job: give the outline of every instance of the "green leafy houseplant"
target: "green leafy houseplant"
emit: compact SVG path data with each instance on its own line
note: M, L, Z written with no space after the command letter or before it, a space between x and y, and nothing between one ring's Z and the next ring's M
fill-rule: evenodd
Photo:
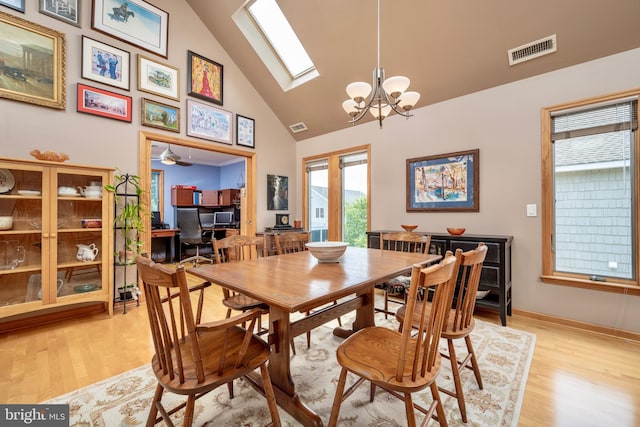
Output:
M116 205L114 220L114 226L116 230L119 230L124 243L124 255L117 253L113 255L121 257L120 262L127 263L131 263L135 260L135 256L139 254L145 242L140 240L140 236L144 229L147 212L142 204L141 198L144 191L140 186L140 179L138 176L126 174L119 174L114 176L115 183L111 184L105 185L105 190L114 193Z

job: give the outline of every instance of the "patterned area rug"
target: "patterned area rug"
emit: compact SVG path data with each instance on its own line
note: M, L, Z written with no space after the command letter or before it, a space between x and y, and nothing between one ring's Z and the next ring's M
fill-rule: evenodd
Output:
M535 335L477 320L472 338L479 360L484 386L484 390L479 390L471 370L463 371L463 384L467 406L468 423L463 425L455 399L441 392L450 426L516 426L535 344ZM156 381L149 364L50 400L44 403L70 403L71 426L139 426L145 424ZM335 358L335 349L342 340L332 335L333 322L312 331L312 348L306 349L305 335L296 338L297 355L292 356L292 374L302 400L319 413L325 425L328 421L340 370ZM227 426L250 427L267 425L270 418L265 399L241 379L235 382L235 399L229 399L226 387L220 387L197 401L195 426ZM373 403L368 402L368 384L364 384L342 404L339 426L405 426L406 422L403 402L379 389ZM442 368L437 381L438 385L453 389L449 362L443 358ZM413 395L416 402L426 407L432 401L428 387L424 392ZM300 426L298 422L283 410L279 410L283 426ZM376 321L378 325L396 328L398 323L377 316ZM180 401L181 397L165 393L163 401ZM178 412L175 417L176 425L182 425ZM467 353L461 347L458 356ZM350 375L347 380L352 382L356 378ZM423 417L418 413L418 424ZM440 343L446 350L446 341Z

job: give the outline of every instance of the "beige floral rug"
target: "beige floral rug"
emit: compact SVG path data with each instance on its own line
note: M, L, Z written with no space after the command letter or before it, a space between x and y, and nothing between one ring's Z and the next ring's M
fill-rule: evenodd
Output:
M462 424L456 400L441 392L449 426L516 426L535 344L536 335L478 320L472 338L479 360L484 386L484 390L479 390L472 372L466 369L463 375L463 384L467 406L468 424ZM50 400L44 403L69 403L71 416L70 426L140 426L145 424L156 381L148 364L114 377ZM312 348L307 349L304 335L296 338L297 355L292 356L292 373L298 392L305 403L318 412L326 426L333 401L339 370L335 357L335 349L342 340L332 335L333 322L312 331ZM270 419L265 399L242 380L235 382L235 399L229 399L226 387L220 387L197 401L195 426L227 426L250 427L267 425ZM342 404L339 426L405 426L406 422L403 402L378 389L374 402L369 404L368 393L369 388L365 383ZM443 359L442 368L437 381L438 385L453 389L449 362ZM424 392L414 394L414 401L427 405L432 401L428 387ZM280 414L283 427L301 425L282 409ZM377 324L397 328L395 320L376 317ZM181 397L165 392L164 401L180 401ZM182 425L178 412L175 417L175 425ZM466 354L461 348L459 355Z

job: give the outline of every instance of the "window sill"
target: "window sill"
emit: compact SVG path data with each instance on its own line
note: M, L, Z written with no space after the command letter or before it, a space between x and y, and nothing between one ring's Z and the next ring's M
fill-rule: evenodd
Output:
M543 275L539 277L544 283L558 285L566 286L599 291L635 295L640 295L640 289L637 285L608 282L602 282L561 276Z

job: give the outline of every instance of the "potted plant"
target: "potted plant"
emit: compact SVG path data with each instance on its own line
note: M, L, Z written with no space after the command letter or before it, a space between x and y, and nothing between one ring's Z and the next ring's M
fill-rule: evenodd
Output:
M126 174L114 175L115 184L104 185L106 190L114 193L116 204L114 223L115 229L120 231L123 244L123 249L113 254L123 264L130 264L135 261L135 257L139 254L144 242L140 240L140 236L144 229L145 222L143 217L147 214L141 201L141 197L144 191L140 186L140 179L138 176Z

